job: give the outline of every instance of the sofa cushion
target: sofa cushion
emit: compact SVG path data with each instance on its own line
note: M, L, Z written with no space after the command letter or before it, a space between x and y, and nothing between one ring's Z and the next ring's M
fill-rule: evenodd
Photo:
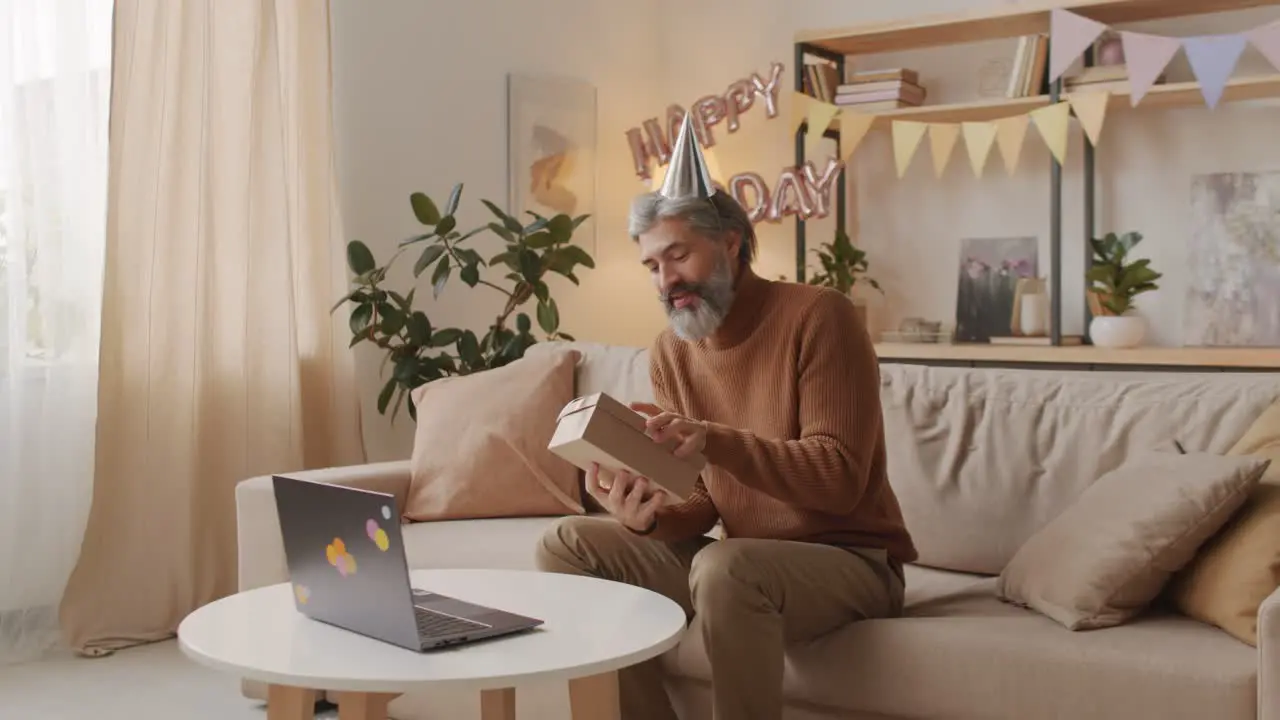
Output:
M1240 438L1258 415L1280 396L1280 378L1273 374L1118 373L931 367L884 362L881 372L889 477L918 550L920 565L996 576L1030 536L1072 504L1085 488L1136 452L1175 438L1190 452L1224 453Z
M1001 602L995 595L995 579L907 565L905 617L858 622L788 652L784 678L786 696L840 710L893 717L946 718L950 720L1046 717L1046 707L1060 718L1119 718L1158 717L1164 720L1200 720L1211 717L1253 717L1256 713L1256 651L1214 628L1179 615L1147 615L1125 625L1092 633L1073 633L1040 614ZM674 674L702 682L711 681L696 618L681 644L664 656L664 665Z
M409 567L413 569L472 568L526 570L536 570L534 559L535 547L542 534L557 518L546 517L499 518L480 520L459 520L412 523L402 526Z
M418 413L411 462L411 479L403 513L411 521L577 514L583 513L577 468L547 449L561 409L573 399L574 373L579 356L571 350L561 349L523 358L502 367L468 375L448 377L418 386L412 396Z
M1257 647L1258 612L1262 602L1280 586L1280 401L1266 410L1228 453L1235 455L1253 455L1270 459L1271 465L1241 511L1213 538L1202 548L1195 559L1174 578L1170 594L1177 609L1188 616L1220 627L1241 641Z
M1173 574L1189 563L1201 545L1225 524L1246 499L1269 464L1267 459L1210 454L1148 451L1133 456L1086 489L1078 500L1028 540L1000 575L996 591L1001 599L1037 610L1074 631L1118 626L1142 612L1157 598Z

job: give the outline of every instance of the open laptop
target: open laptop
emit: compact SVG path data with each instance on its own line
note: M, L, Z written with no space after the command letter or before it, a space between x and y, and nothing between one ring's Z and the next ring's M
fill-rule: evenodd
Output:
M273 475L273 484L289 574L297 609L310 618L412 650L425 651L528 630L544 624L541 620L530 618L411 587L398 510L394 495Z

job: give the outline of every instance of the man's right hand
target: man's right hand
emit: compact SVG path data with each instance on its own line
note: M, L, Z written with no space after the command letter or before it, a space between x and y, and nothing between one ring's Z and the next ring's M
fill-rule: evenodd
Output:
M633 475L624 469L614 475L610 487L605 488L601 484L598 464L593 464L586 474L586 489L615 519L634 532L644 534L653 530L657 510L665 503L665 492L653 487L646 478Z

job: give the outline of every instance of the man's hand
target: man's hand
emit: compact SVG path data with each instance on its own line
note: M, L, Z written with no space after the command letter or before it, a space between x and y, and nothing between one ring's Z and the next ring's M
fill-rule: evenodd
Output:
M622 524L636 533L646 534L652 530L657 510L665 503L665 493L659 488L652 487L646 478L634 476L624 469L615 474L609 487L605 488L601 483L598 464L593 464L586 474L586 490L611 515Z
M655 405L647 403L631 403L631 409L649 416L646 423L648 433L653 440L660 443L673 438L679 442L673 452L676 457L684 458L703 451L706 444L707 428L706 423L688 418L673 412L665 411Z

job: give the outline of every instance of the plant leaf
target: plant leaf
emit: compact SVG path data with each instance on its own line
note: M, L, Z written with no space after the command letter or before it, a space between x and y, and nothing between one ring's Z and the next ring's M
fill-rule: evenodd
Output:
M459 355L465 365L473 369L483 367L484 363L483 357L480 351L478 337L470 330L465 330L462 334L458 342L458 347Z
M450 233L456 226L456 218L451 215L447 215L442 217L436 227L436 234L443 235Z
M446 204L445 215L452 216L455 214L459 204L463 188L463 183L458 183L453 188Z
M428 267L439 259L443 255L445 250L443 246L439 245L431 245L424 249L413 268L414 277L419 277Z
M373 255L367 246L362 242L358 240L353 240L347 244L347 254L348 266L355 275L362 275L376 269L376 262Z
M524 243L527 247L538 249L546 248L552 246L556 242L551 232L537 232L526 236Z
M524 280L532 285L539 280L541 272L541 261L538 255L534 251L527 248L520 248L518 256L518 269Z
M548 298L546 302L539 301L537 308L537 316L539 324L542 330L548 334L553 334L557 330L559 323L558 309L554 299Z
M410 197L411 206L415 215L419 222L425 225L433 226L440 222L441 216L434 202L426 194L419 192L413 192Z
M446 255L436 266L435 270L432 275L433 297L438 299L440 294L443 290L451 274L451 267L449 258Z
M590 268L594 268L595 264L593 259L582 247L575 245L569 245L560 249L559 252L565 254L575 263Z
M507 214L500 209L493 203L485 198L480 201L499 219L502 220L504 225L508 218Z
M432 338L432 328L429 318L422 311L414 311L410 316L407 325L408 335L411 342L416 345L421 346L429 344Z
M373 312L373 306L368 303L362 303L354 308L349 319L349 327L352 333L358 335L362 334L367 330L372 318Z
M386 382L379 394L377 400L377 408L380 414L385 414L389 403L395 390L399 384L396 378L393 377Z
M479 281L479 273L477 265L473 264L468 264L461 268L459 275L463 282L470 287L474 287Z
M443 328L434 332L429 345L436 348L449 346L457 342L462 335L462 331L456 328Z
M503 226L497 223L490 222L487 227L502 238L509 243L515 243L517 240L517 236L513 234Z
M575 226L572 219L568 216L564 214L558 214L550 219L548 223L548 231L556 244L565 243L570 240Z
M435 231L430 233L427 233L413 236L404 240L400 241L399 246L404 247L430 238L436 235Z
M518 331L522 333L529 332L531 328L531 321L529 317L526 313L518 313L516 324Z

